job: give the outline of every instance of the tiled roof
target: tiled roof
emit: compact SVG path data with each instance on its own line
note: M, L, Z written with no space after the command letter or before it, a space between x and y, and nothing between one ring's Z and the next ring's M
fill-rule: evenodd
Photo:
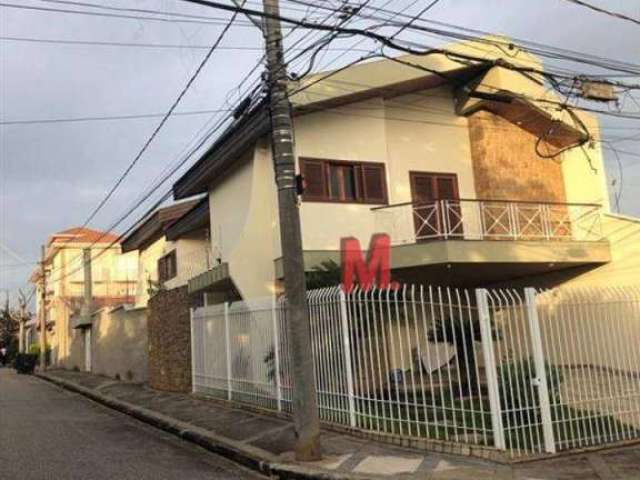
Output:
M197 205L203 199L198 198L190 200L176 203L159 209L154 212L143 220L137 227L122 240L122 251L127 252L143 248L147 246L163 236L167 228L173 223Z
M110 243L119 241L119 236L112 233L99 231L84 227L75 227L50 235L49 245L54 242L67 243Z

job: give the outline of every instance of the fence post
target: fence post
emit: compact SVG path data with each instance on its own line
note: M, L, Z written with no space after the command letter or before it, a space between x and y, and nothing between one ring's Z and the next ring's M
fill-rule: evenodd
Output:
M444 240L448 239L450 231L449 223L449 209L448 211L449 206L447 200L440 200L438 203L439 209L440 207L444 231Z
M488 302L488 291L485 289L476 289L476 297L480 327L483 356L485 366L487 386L489 397L494 444L497 449L506 450L499 390L491 323L491 319Z
M194 308L191 307L189 310L190 318L190 324L191 356L191 373L192 389L192 393L196 393L196 364L195 341L195 336L194 329L195 325L194 318Z
M224 310L225 332L225 340L226 362L227 388L227 399L230 400L232 399L232 374L231 363L230 340L229 311L229 303L224 301Z
M341 286L339 288L340 313L345 361L348 401L351 427L356 427L356 414L354 388L354 383L352 366L351 347L350 336L348 322L346 300L346 296Z
M525 300L531 340L533 357L536 374L536 378L533 381L538 391L545 449L546 453L555 453L556 451L552 420L550 406L549 394L541 335L538 315L536 305L536 292L535 288L525 288Z
M274 356L275 379L277 403L277 410L282 412L282 394L281 387L280 368L279 335L277 313L277 308L275 296L272 299L272 311L273 333Z

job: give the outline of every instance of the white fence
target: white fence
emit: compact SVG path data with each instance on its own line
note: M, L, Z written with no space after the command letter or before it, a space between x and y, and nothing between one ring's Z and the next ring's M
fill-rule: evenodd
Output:
M640 293L639 289L555 290L538 293L534 290L464 290L404 285L400 290L355 290L346 295L337 287L311 291L308 300L320 417L323 421L375 432L487 446L509 451L514 456L584 447L640 437ZM192 312L193 391L286 412L291 410L291 379L287 352L286 303L270 300L203 307Z
M555 240L596 241L602 239L601 206L593 204L547 203L493 200L460 199L458 200L441 200L419 203L405 203L373 208L375 214L376 230L388 232L394 245L432 239L499 240Z

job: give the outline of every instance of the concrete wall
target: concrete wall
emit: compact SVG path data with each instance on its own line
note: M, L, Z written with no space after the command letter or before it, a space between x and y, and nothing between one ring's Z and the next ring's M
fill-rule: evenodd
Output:
M148 355L147 310L143 308L128 310L118 308L114 310L104 309L93 315L92 338L92 372L111 377L119 376L123 381L145 382L148 378Z
M126 309L122 306L114 309L106 308L99 310L92 315L91 352L92 372L114 378L119 377L122 381L146 382L148 378L148 359L147 308ZM82 329L72 329L70 336L71 347L69 356L62 366L68 369L86 370L87 366L85 362L85 338Z
M49 297L48 321L54 322L53 330L48 334L47 342L52 348L54 363L62 367L69 367L73 340L74 332L68 319L80 305L84 289L83 244L65 246L57 251L52 259L52 274L48 284ZM122 254L118 245L105 251L98 245L92 248L92 276L92 293L97 302L107 298L125 300L135 294L135 284L137 276L137 252ZM35 302L39 310L40 302Z

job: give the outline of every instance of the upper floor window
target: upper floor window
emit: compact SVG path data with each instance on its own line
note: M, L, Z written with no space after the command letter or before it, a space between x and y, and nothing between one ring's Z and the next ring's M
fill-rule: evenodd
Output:
M176 277L177 273L177 266L176 251L174 250L162 257L158 261L158 276L160 282L164 282Z
M300 169L305 179L306 187L302 199L308 201L379 204L387 204L387 193L385 167L383 163L359 162L353 162L313 159L300 159Z

